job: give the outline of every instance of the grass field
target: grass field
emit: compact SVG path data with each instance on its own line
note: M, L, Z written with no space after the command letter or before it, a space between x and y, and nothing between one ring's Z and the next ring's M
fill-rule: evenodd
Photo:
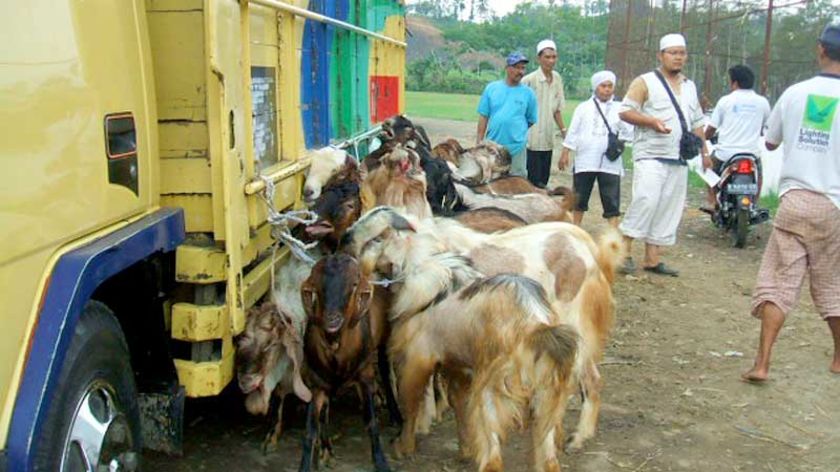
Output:
M477 121L477 107L480 95L451 94L427 92L406 91L406 113L410 116L467 121ZM564 123L568 126L571 120L571 116L574 109L580 102L579 100L567 100L567 105L564 110Z

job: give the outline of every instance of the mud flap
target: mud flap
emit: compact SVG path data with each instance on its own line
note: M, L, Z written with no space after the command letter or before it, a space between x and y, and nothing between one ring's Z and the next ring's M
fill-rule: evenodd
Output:
M185 400L185 389L181 386L177 386L169 393L164 392L142 393L138 394L138 401L141 418L142 445L146 448L171 455L181 456L183 452L183 419Z

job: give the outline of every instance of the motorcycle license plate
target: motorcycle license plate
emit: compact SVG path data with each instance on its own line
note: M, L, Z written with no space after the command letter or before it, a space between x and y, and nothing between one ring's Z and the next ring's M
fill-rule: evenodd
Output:
M746 184L730 184L727 188L727 192L730 194L753 194L757 193L758 189L757 184L751 183Z

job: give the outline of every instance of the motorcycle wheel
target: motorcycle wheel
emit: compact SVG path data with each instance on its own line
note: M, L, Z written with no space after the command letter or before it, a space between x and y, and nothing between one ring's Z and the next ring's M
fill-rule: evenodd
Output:
M735 225L733 229L734 232L733 237L733 244L735 248L744 248L746 244L750 217L748 208L743 208L737 209Z

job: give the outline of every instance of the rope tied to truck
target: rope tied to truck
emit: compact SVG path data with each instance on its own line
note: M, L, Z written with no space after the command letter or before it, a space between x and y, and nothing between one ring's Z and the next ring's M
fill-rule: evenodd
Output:
M275 185L273 180L263 175L258 176L266 185L260 194L266 205L268 213L267 220L272 226L272 235L278 242L282 242L288 246L292 254L300 260L309 265L314 265L316 261L309 255L308 250L317 246L318 242L305 243L292 235L289 226L290 222L307 225L315 223L318 218L317 213L307 210L292 210L285 212L278 212L274 206Z

